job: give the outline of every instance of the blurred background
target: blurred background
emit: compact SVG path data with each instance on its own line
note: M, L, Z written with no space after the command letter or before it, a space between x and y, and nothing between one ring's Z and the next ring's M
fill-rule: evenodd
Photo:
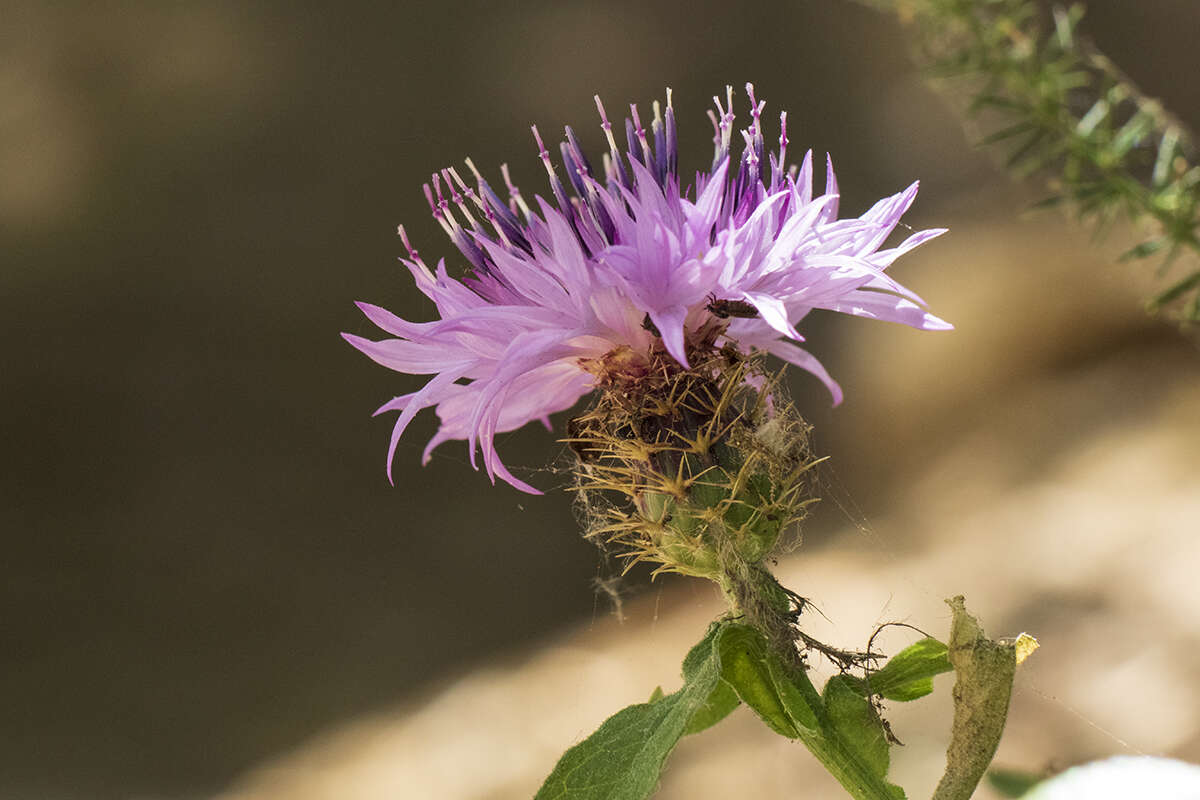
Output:
M1163 563L1180 563L1175 547L1195 538L1196 406L1200 356L1173 328L1142 315L1145 265L1115 265L1121 231L1096 248L1061 216L1021 217L1034 195L1008 182L971 143L953 109L913 72L899 24L852 2L287 3L277 2L46 3L7 0L0 11L0 326L3 453L0 464L0 798L194 798L243 785L256 769L371 714L410 719L485 664L523 664L545 643L616 623L593 583L612 571L579 535L565 491L529 498L471 471L462 445L446 444L424 470L418 455L435 426L431 413L413 425L398 453L394 489L383 475L389 421L369 417L378 404L419 384L373 365L341 341L339 331L374 335L351 302L366 299L418 320L433 313L400 265L396 223L404 222L424 256L462 266L427 211L419 186L433 170L470 157L491 178L506 161L527 195L545 187L528 125L550 134L570 122L594 153L602 141L591 96L600 93L611 112L674 92L684 166L705 167L711 157L710 97L726 85L754 81L770 118L787 108L793 153L831 151L849 214L921 178L921 195L906 222L954 230L897 265L895 273L959 329L946 335L823 317L805 324L814 350L841 380L849 399L835 412L817 381L795 374L792 389L833 461L799 561L866 549L924 593L971 591L987 566L1000 587L1023 571L1016 533L951 565L937 559L962 541L964 510L1005 506L1013 487L1092 481L1055 459L1114 464L1099 522L1071 516L1049 529L1077 531L1079 545L1046 557L1057 568L1080 557L1099 528L1126 544L1157 529ZM1186 0L1092 0L1084 28L1135 79L1195 127L1200 100L1192 55L1200 8ZM714 607L695 587L633 575L625 584L631 631L680 606L695 616L634 698L674 676L681 649ZM1118 624L1104 592L1134 577L1097 572L1086 585L975 610L1005 629L1057 608ZM565 485L562 446L542 430L501 436L500 448L519 476L551 490ZM1170 628L1176 648L1155 658L1195 678L1200 632ZM1153 422L1168 449L1121 450L1111 436ZM1171 743L1140 747L1200 758L1193 719ZM492 797L432 782L393 797ZM1164 607L1194 609L1191 582L1180 576ZM861 645L880 609L867 602L865 629L846 624L844 638ZM1164 519L1158 490L1169 484L1182 505ZM1104 737L1061 756L1092 755L1113 743ZM1113 629L1100 626L1092 645L1119 648ZM823 612L842 622L833 587ZM1135 589L1162 577L1148 566ZM620 703L604 696L599 718ZM1027 529L1018 512L1005 529Z

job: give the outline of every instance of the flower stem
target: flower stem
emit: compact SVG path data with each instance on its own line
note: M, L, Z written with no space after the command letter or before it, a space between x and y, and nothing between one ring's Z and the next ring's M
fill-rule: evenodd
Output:
M723 554L722 560L721 586L734 615L741 616L746 624L760 631L766 638L772 650L784 659L785 663L800 668L801 664L800 656L795 644L800 637L795 625L795 613L792 603L792 595L780 585L773 575L760 564L751 564L733 554Z

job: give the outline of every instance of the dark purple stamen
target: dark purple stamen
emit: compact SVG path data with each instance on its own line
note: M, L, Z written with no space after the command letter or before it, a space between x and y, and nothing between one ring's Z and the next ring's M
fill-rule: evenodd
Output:
M565 175L562 180L536 126L532 130L553 198L553 205L565 218L587 256L592 258L617 241L617 229L609 208L627 206L622 190L636 192L636 180L624 160L643 166L664 193L677 195L680 190L676 122L670 89L664 109L655 101L649 133L643 125L636 105L630 105L630 116L624 120L625 150L620 149L601 100L594 98L609 149L603 160L603 174L596 173L569 125L558 149ZM484 245L490 242L506 250L531 255L548 234L544 220L526 205L505 164L500 168L509 197L502 200L468 159L466 163L475 182L474 189L452 168L444 169L423 187L433 216L476 271L470 286L492 298L508 290ZM755 97L753 84L745 85L750 102L750 126L741 133L745 144L736 163L730 163L725 172L718 217L711 236L731 224L742 224L767 195L781 191L798 174L795 165L785 168L788 142L786 112L780 115L779 153L766 153L760 117L766 104ZM714 131L713 172L730 159L735 119L732 87L727 86L725 98L713 97L715 111L708 112ZM700 173L694 190L699 193L711 177ZM420 261L402 230L402 238L412 260Z

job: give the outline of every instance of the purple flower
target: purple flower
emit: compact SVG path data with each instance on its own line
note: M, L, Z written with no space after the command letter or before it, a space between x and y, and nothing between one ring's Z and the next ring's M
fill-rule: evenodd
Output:
M709 115L716 131L712 170L695 174L694 189L682 187L677 168L675 119L669 90L665 111L656 102L649 132L643 127L636 105L625 123L626 151L620 150L600 100L596 100L609 148L599 172L590 165L569 126L560 146L565 184L534 127L533 131L549 180L553 203L536 196L532 208L502 169L509 200L503 200L467 160L474 189L452 168L435 175L425 189L434 217L472 266L465 278L452 278L441 260L431 271L399 229L417 287L435 303L441 319L422 323L408 322L379 307L359 302L368 319L392 337L377 341L343 333L348 342L382 365L400 372L434 376L420 390L387 401L376 413L399 411L388 451L388 477L400 435L419 411L433 405L442 423L423 456L448 439L466 439L474 467L478 448L491 481L498 477L526 492L538 491L510 474L495 451L494 436L540 419L549 429L549 414L567 409L598 384L598 363L643 368L662 352L687 367L689 349L732 345L744 353L760 349L815 374L839 403L843 393L816 358L795 344L804 340L794 326L813 309L820 308L938 331L952 326L925 311L923 301L884 273L897 257L945 231L940 228L913 233L895 247L881 249L916 196L917 184L877 203L861 217L838 219L838 190L831 163L827 163L824 195L813 196L811 150L798 167L786 167L786 113L780 115L779 153L765 153L760 117L763 107L748 84L751 118L740 157L730 156L733 134L732 89Z

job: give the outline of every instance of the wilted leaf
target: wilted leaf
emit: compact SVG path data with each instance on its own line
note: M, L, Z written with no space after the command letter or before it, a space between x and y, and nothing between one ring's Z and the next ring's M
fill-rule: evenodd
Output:
M1004 728L1016 665L1015 646L988 639L976 620L966 611L963 598L959 596L947 601L953 614L948 656L956 671L957 679L954 691L954 717L951 741L947 751L947 768L933 796L933 800L969 800L995 754Z

